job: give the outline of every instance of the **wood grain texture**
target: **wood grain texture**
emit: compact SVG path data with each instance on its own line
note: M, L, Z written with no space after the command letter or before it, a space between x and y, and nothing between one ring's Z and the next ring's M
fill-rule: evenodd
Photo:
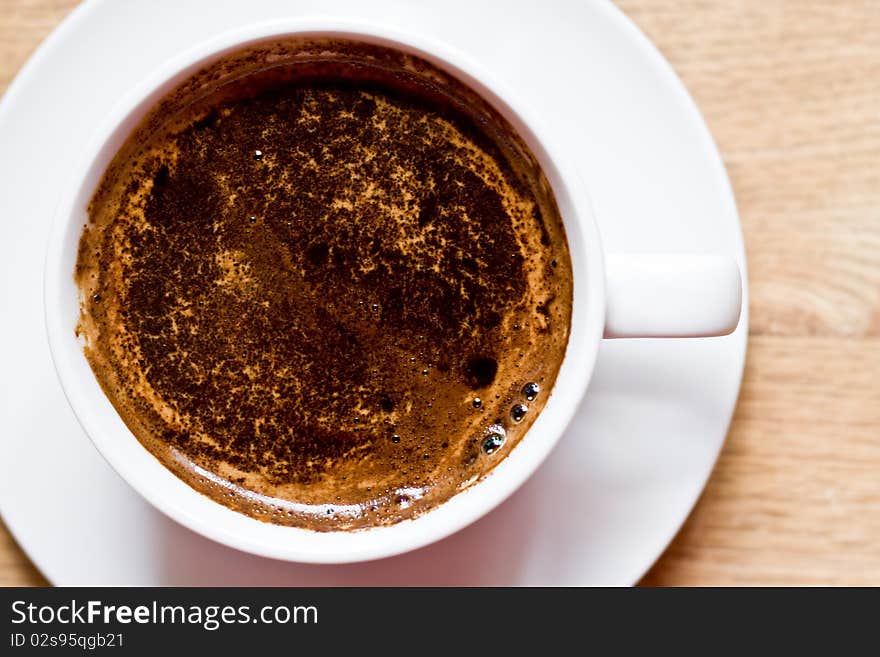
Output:
M4 91L15 75L39 44L70 11L78 2L71 0L0 0L0 92Z
M703 497L677 538L642 582L655 585L818 584L880 584L880 176L880 4L874 0L793 0L716 2L712 0L622 0L617 4L646 32L673 65L698 103L720 148L734 188L744 228L750 273L751 310L749 352L742 392L727 443Z
M751 335L771 335L863 337L880 335L880 86L880 3L875 0L789 0L716 2L712 0L623 0L619 4L666 55L695 98L719 146L733 184L745 232L750 271Z
M671 62L699 105L717 141L732 180L743 223L750 266L751 336L743 389L727 444L703 497L675 541L642 582L647 585L832 584L880 584L880 37L880 3L875 0L730 0L619 0L618 5L642 28ZM73 0L0 0L0 87L1 91L40 41L74 4ZM0 584L41 584L45 582L0 527Z

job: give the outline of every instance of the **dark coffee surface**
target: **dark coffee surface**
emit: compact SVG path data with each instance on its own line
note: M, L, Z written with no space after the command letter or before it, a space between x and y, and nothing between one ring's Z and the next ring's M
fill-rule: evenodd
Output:
M386 58L380 66L366 56L303 62L273 68L212 89L170 117L134 134L106 173L90 206L90 223L82 235L76 275L84 296L81 330L90 363L109 398L139 440L169 468L195 488L230 507L268 521L325 530L358 528L396 522L436 506L491 471L527 431L549 394L565 352L571 312L571 272L564 232L549 187L508 124L485 108L469 116L469 90L394 66L393 51L376 51Z

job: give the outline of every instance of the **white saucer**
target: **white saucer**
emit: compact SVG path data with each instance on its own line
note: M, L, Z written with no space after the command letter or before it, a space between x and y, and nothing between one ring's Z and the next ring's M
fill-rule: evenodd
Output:
M551 120L578 150L608 251L727 252L737 257L745 273L744 251L737 213L725 171L706 127L679 80L649 42L612 4L604 2L508 2L500 12L496 3L455 0L416 3L253 0L246 2L118 2L104 0L83 5L43 44L12 85L0 107L0 260L4 269L2 340L4 352L0 446L0 508L7 526L49 580L55 584L226 585L627 585L636 582L664 549L697 500L722 446L737 396L745 357L747 313L734 336L690 341L617 341L603 343L592 388L575 422L545 465L516 495L482 521L433 546L392 559L344 566L308 566L261 559L217 545L167 520L132 491L99 456L78 425L57 382L45 338L42 311L42 270L45 238L61 186L79 150L108 108L136 81L177 52L220 31L252 21L305 13L369 18L445 40L493 70Z

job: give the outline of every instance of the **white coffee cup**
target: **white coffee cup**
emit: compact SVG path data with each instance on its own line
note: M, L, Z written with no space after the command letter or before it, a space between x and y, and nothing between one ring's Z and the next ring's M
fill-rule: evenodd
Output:
M502 502L536 470L565 431L588 387L601 338L722 336L737 327L741 306L741 277L736 261L726 256L706 254L605 255L586 190L574 166L577 155L550 137L543 121L484 71L448 46L421 36L397 33L378 25L317 18L278 21L245 27L222 35L192 49L164 65L112 110L86 151L61 199L49 243L45 271L45 314L50 345L57 372L73 411L98 450L123 479L158 509L185 526L216 541L252 553L286 560L319 563L342 563L386 557L424 546L467 526ZM488 476L422 516L390 525L355 531L319 532L261 522L232 510L195 491L167 469L143 447L120 418L94 376L75 331L80 315L80 293L73 276L81 229L88 220L87 205L110 160L135 127L160 98L205 65L250 44L290 36L336 37L395 48L424 58L474 89L509 121L534 153L552 186L565 226L574 274L574 299L569 343L557 380L544 408L525 437Z

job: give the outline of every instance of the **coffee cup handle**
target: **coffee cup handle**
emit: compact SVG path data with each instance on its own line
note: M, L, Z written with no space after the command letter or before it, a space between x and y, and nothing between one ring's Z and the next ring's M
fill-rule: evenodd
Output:
M718 255L662 254L609 254L606 259L606 288L607 304L604 338L654 338L709 337L727 335L736 329L741 314L742 298L742 284L739 266L733 257Z

